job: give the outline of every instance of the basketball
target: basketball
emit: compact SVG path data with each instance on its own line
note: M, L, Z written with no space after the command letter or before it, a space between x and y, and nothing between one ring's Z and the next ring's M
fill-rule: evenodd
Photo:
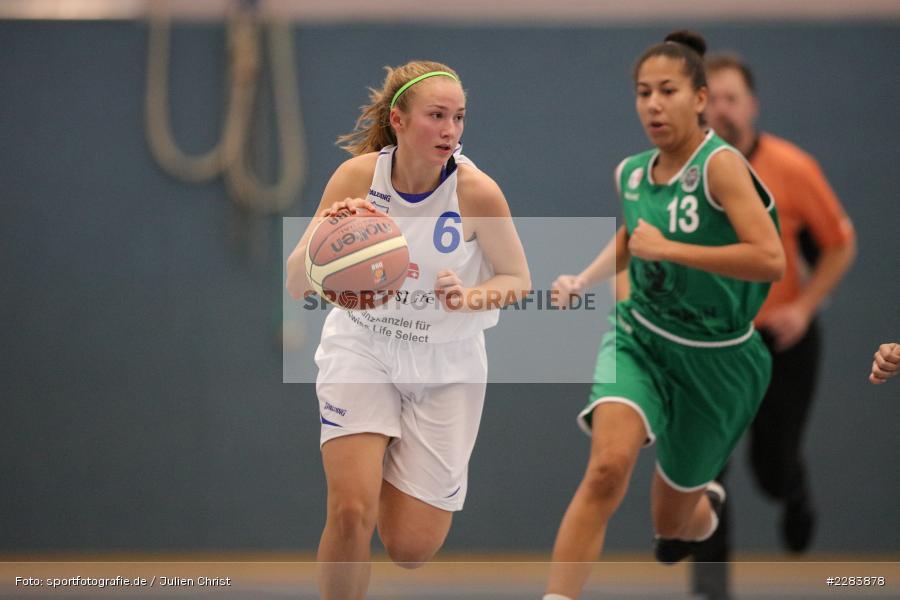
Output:
M384 304L403 283L407 275L409 254L406 240L396 223L387 214L365 212L358 214L344 209L320 223L313 232L307 245L306 268L309 280L316 292L328 301L344 309L368 309Z

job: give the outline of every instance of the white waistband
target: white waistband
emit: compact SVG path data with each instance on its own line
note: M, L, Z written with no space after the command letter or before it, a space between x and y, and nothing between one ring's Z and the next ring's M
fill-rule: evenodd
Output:
M742 343L751 337L755 331L751 322L747 332L734 339L715 341L703 341L691 340L672 333L654 324L648 320L635 309L631 308L630 310L635 319L652 332L676 343L690 347L705 348L719 348L737 345Z

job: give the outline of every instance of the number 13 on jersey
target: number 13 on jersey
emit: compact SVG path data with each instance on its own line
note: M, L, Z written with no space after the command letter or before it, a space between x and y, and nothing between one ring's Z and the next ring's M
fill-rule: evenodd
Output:
M677 195L667 206L667 210L669 214L669 225L668 232L673 233L680 231L686 233L693 233L699 227L698 202L696 196L692 195L688 195L681 198L680 203Z

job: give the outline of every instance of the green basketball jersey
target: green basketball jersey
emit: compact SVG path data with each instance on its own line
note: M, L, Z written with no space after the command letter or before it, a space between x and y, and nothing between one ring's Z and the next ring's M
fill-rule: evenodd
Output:
M745 333L768 294L770 283L744 281L665 261L648 261L631 256L629 270L632 306L653 325L675 335L692 340L723 340ZM710 158L719 151L737 151L710 130L701 144L679 172L666 183L653 182L651 169L659 151L654 149L625 159L617 168L617 181L627 230L630 234L637 227L639 218L657 227L666 238L688 244L715 246L734 244L739 240L724 210L710 195L707 180L707 168ZM778 221L772 198L747 162L747 166L762 201L778 227Z

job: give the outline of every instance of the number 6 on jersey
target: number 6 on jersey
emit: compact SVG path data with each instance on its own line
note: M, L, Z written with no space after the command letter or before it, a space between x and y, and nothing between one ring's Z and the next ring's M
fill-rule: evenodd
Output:
M461 224L461 217L458 212L448 211L441 214L436 221L433 238L435 248L442 253L446 254L452 252L458 247L461 240L461 233L456 227L447 224L449 222ZM445 244L444 241L446 235L450 236L449 243Z

